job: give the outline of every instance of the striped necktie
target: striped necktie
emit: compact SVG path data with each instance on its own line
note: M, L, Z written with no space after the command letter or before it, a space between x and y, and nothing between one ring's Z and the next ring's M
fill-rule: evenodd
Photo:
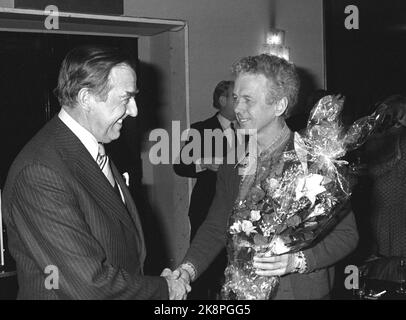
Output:
M104 174L109 181L112 186L114 187L116 183L110 167L109 160L109 159L105 152L105 148L104 148L103 144L99 143L99 149L98 154L96 160L97 163Z
M235 133L236 133L236 129L235 124L234 122L230 122L230 127L234 132Z

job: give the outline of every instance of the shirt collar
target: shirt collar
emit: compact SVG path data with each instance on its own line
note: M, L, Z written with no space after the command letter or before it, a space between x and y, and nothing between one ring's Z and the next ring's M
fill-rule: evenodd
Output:
M98 143L95 137L86 129L81 125L74 119L62 108L59 113L58 116L63 123L75 134L89 152L93 158L96 160L98 153L99 148Z
M217 117L223 129L224 130L225 130L230 127L231 121L219 113L218 112Z

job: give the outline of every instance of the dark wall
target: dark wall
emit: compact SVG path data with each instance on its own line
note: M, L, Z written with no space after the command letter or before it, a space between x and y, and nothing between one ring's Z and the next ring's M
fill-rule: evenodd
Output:
M60 11L71 12L75 12L97 14L102 14L123 15L123 0L51 0L53 1L45 0L15 0L15 8L19 8L36 9L43 10L49 5L53 5L57 6Z
M402 0L324 0L325 29L326 45L326 59L327 89L334 92L340 92L347 96L347 102L345 108L345 115L348 122L370 112L376 102L391 94L400 93L405 93L406 57L406 1ZM347 30L344 25L345 18L349 15L344 12L347 5L356 5L359 10L359 29Z

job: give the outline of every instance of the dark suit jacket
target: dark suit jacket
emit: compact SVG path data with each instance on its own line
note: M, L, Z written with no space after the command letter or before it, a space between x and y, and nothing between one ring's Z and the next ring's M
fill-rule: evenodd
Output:
M358 242L358 234L353 213L349 210L345 216L324 239L311 248L303 251L307 259L308 273L304 274L294 273L281 277L279 288L275 299L320 299L328 296L333 284L334 276L334 270L332 266L341 259L354 250ZM228 220L235 200L238 195L241 177L238 173L238 168L232 165L222 165L219 170L217 175L216 194L206 219L198 231L184 260L189 261L197 268L197 277L206 269L216 255L225 246Z
M163 277L143 276L143 264L146 255L143 234L136 207L126 186L116 167L111 163L113 173L124 194L126 204L125 206L85 147L67 126L56 116L25 146L15 160L9 172L3 195L2 209L8 232L10 250L17 263L19 290L18 299L168 299L168 289L166 281ZM59 273L58 289L48 290L45 286L45 279L49 275L43 272L48 265L57 266Z
M175 172L180 176L187 177L196 178L196 182L192 191L189 209L189 215L191 226L191 239L193 238L198 228L202 223L206 217L211 204L214 198L216 187L216 179L217 173L210 170L206 170L196 173L196 166L194 163L186 164L180 158L180 163L173 166ZM222 130L222 127L216 115L203 121L192 124L191 128L198 130L202 138L201 143L201 149L202 153L201 158L204 158L204 143L203 138L205 129L218 129ZM223 152L220 156L225 157L226 147L223 145ZM214 158L214 148L212 148L212 154ZM191 142L191 138L185 145ZM212 146L214 146L214 142L213 140Z

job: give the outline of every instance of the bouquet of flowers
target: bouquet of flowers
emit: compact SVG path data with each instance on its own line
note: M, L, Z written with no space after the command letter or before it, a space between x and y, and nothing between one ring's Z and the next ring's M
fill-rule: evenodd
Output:
M269 299L276 293L280 277L267 277L257 275L252 265L253 255L279 255L298 251L310 246L334 225L342 208L346 203L351 193L351 187L348 176L348 163L341 159L347 152L361 146L383 118L378 113L360 119L346 130L339 119L343 106L344 99L338 96L326 96L319 101L312 110L305 133L301 135L295 133L293 150L283 151L276 161L263 161L257 169L257 177L243 199L238 199L229 220L227 249L228 253L228 265L225 271L225 282L222 289L222 298L228 300L260 300Z

